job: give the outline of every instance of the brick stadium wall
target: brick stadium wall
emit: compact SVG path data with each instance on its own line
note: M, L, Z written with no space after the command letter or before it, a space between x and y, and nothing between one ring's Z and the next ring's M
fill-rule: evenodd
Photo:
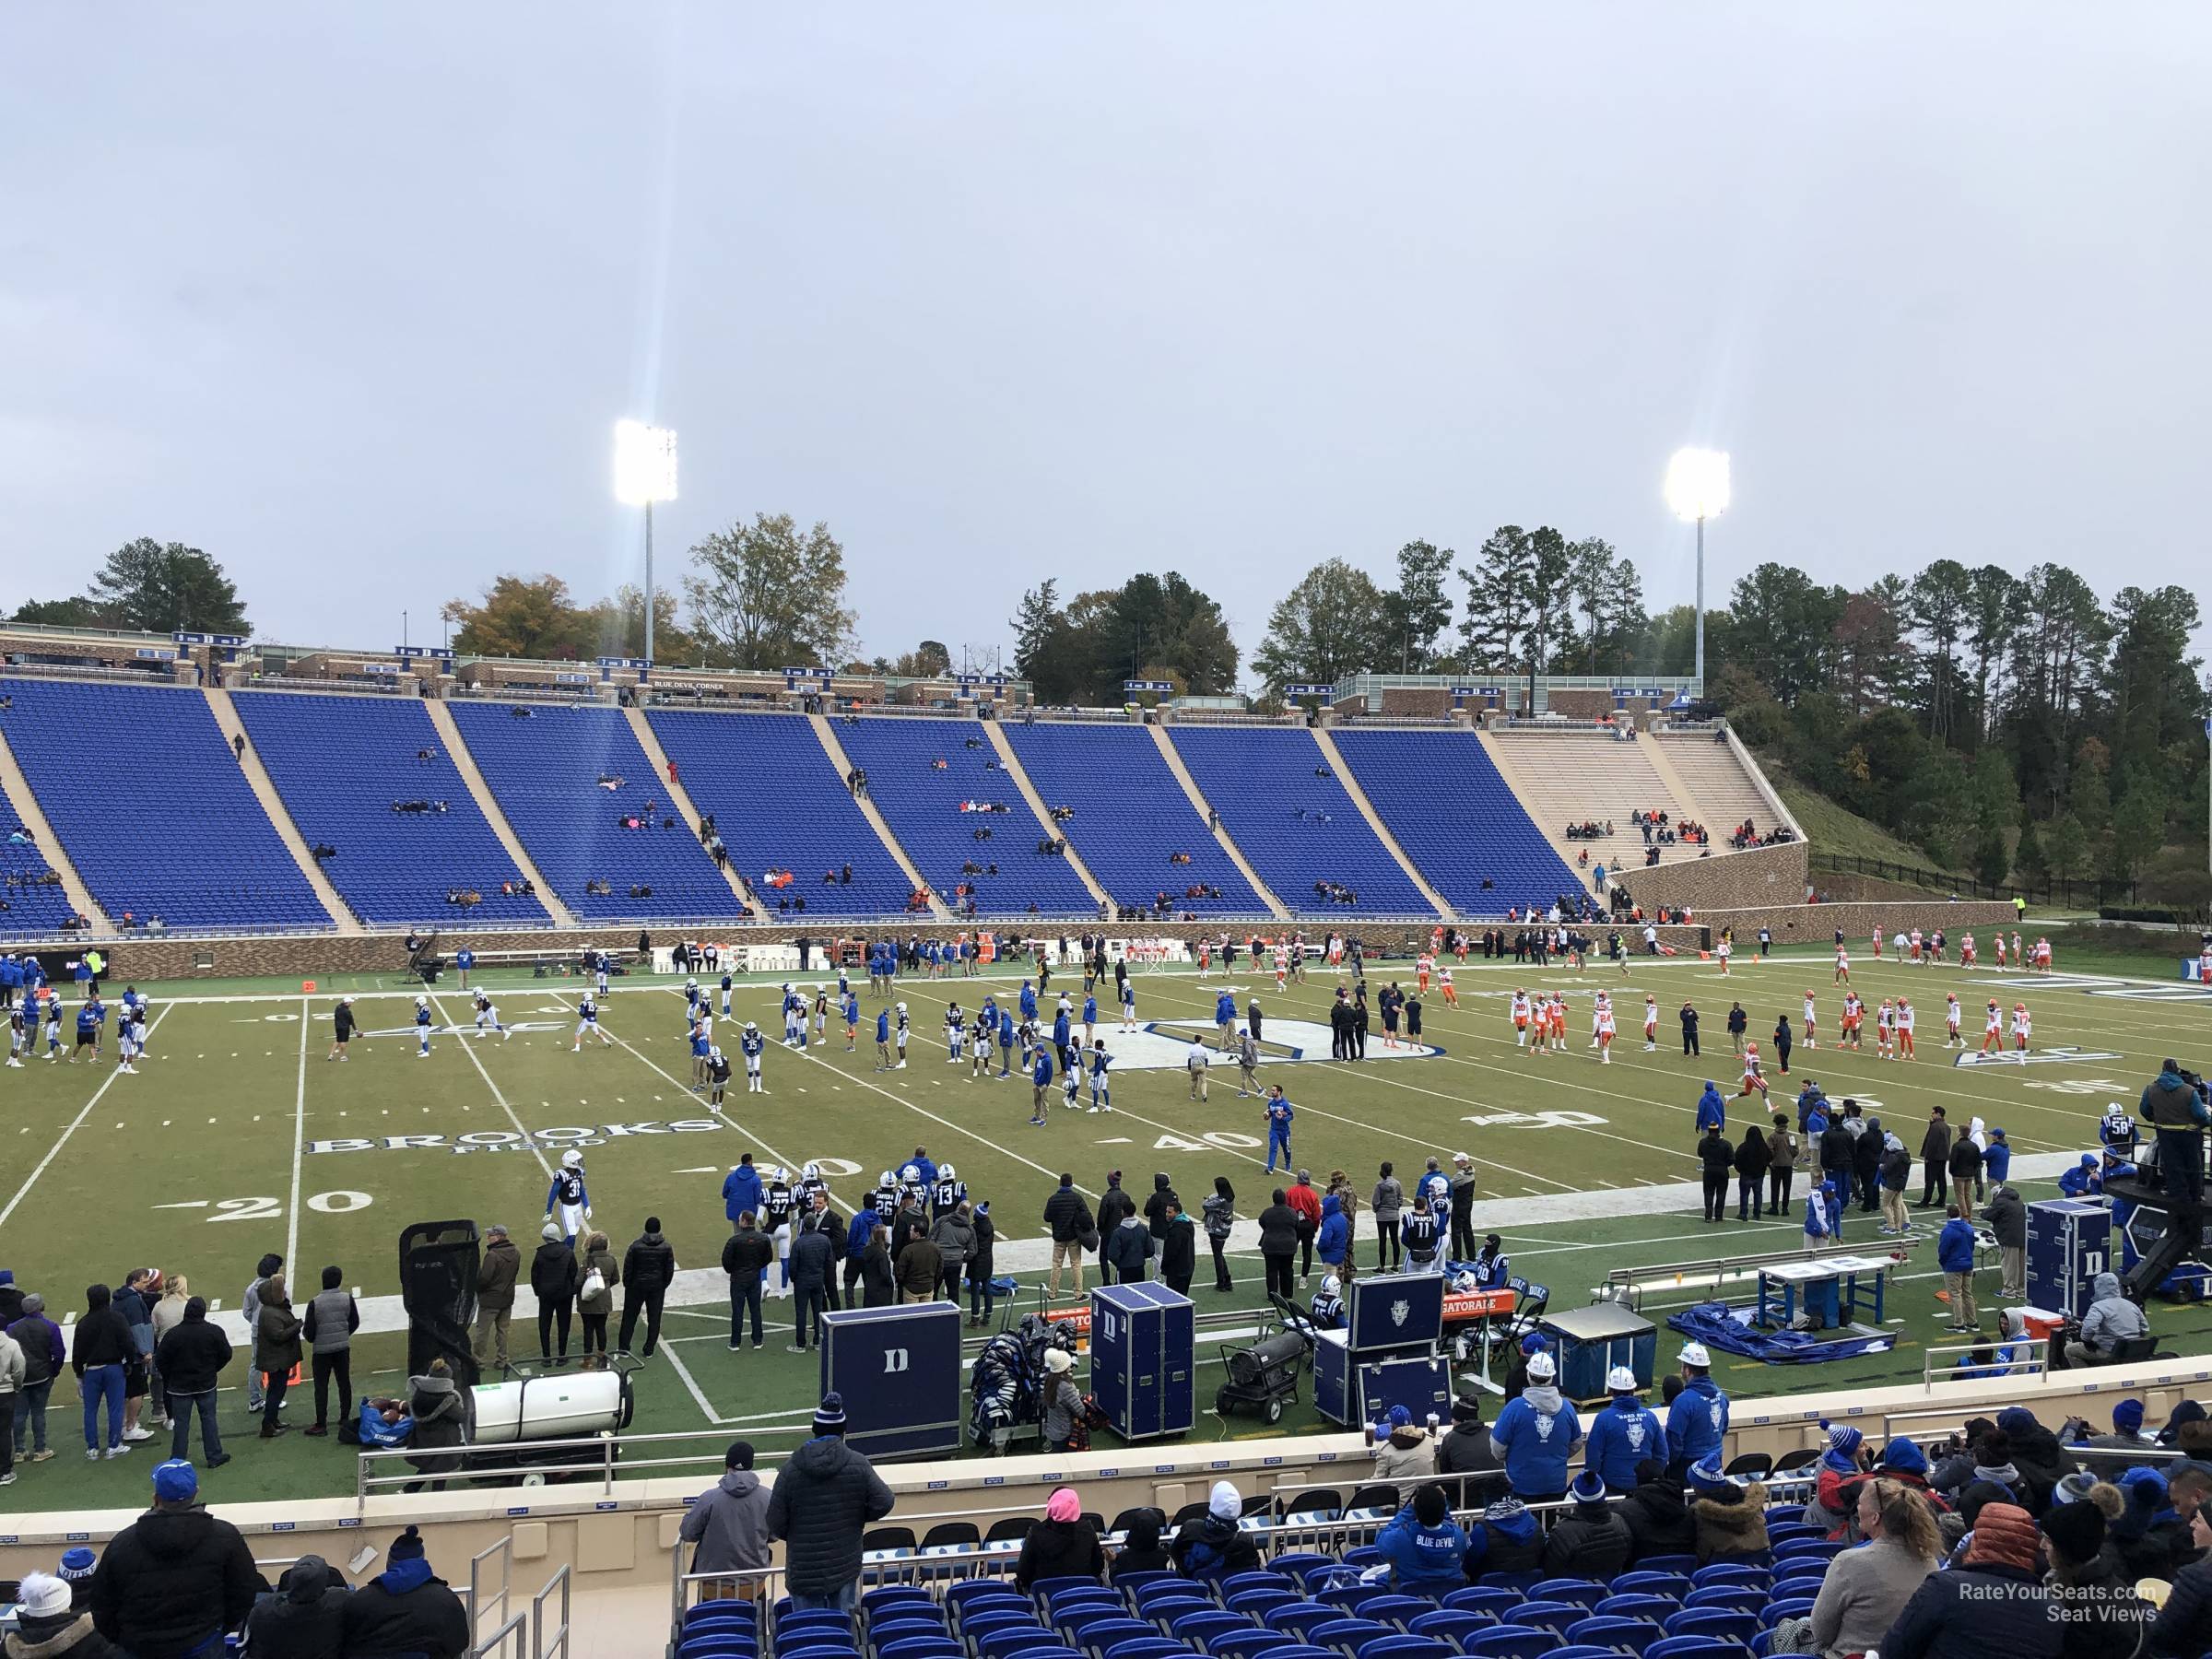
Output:
M1759 905L1802 906L1809 866L1808 846L1800 841L1771 847L1725 853L1646 868L1631 864L1616 880L1648 914L1660 907L1686 907L1697 917L1708 911Z
M1385 688L1381 700L1382 714L1426 718L1448 718L1453 712L1453 704L1449 688Z

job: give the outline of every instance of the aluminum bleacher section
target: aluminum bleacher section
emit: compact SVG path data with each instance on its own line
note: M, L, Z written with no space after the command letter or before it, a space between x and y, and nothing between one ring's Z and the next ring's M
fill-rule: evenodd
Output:
M778 900L806 900L806 914L829 918L905 914L911 885L852 797L806 718L799 715L653 708L646 718L697 808L713 816L733 864L773 915ZM794 883L780 894L761 885L768 871L791 870ZM823 875L851 865L852 882L824 882Z
M456 726L510 824L547 883L582 920L694 920L732 916L737 903L701 843L696 829L671 811L667 791L618 709L469 700L451 705ZM654 806L651 828L627 829L624 818L642 814L649 801ZM603 882L611 891L586 894L591 881ZM650 887L652 893L631 896L631 887Z
M1159 893L1167 892L1174 909L1202 915L1265 915L1271 913L1213 837L1145 728L1135 724L1051 721L1006 724L1005 732L1047 808L1072 806L1076 816L1059 828L1116 904L1150 908ZM1185 890L1194 883L1219 890L1219 899L1185 899ZM1170 863L1171 853L1188 853L1189 865Z
M1302 727L1176 726L1167 732L1194 781L1259 877L1285 905L1302 915L1344 919L1368 915L1431 915L1433 912L1332 772L1311 734ZM1334 882L1358 895L1356 905L1334 902L1315 888L1316 882Z
M1408 858L1457 911L1469 915L1501 915L1511 904L1547 906L1560 893L1575 893L1586 885L1535 823L1473 732L1339 726L1330 734L1346 763Z
M551 917L534 895L500 892L501 882L521 879L418 700L241 690L231 700L250 740L303 840L336 848L324 871L355 915L371 925L505 926L547 924ZM464 907L447 903L447 894L457 888L479 893L482 902ZM431 802L428 812L398 811L399 803Z
M1693 799L1687 805L1713 833L1716 853L1727 850L1729 834L1747 819L1761 835L1771 833L1778 827L1775 810L1723 732L1667 733L1644 740L1658 742L1665 758Z
M851 761L866 772L867 793L926 883L958 911L967 908L957 889L971 886L978 912L1007 914L1030 912L1047 916L1089 916L1096 912L1088 892L1065 857L1039 853L1039 841L1057 832L1040 823L978 721L922 721L862 717L837 724L836 734ZM1005 805L1004 813L963 810L963 804ZM974 839L978 830L990 831L987 841ZM968 864L979 865L981 874L964 871Z
M50 823L95 900L119 924L128 913L139 924L158 914L169 928L328 930L332 920L266 817L199 689L103 682L0 678L0 695L13 700L4 718L8 741Z
M1699 810L1663 778L1650 758L1650 736L1626 743L1607 730L1583 726L1553 731L1527 725L1491 733L1500 767L1535 822L1563 857L1571 861L1586 849L1593 870L1602 861L1609 872L1631 876L1645 864L1646 847L1641 830L1629 820L1631 811L1665 812L1673 825L1700 819ZM1661 865L1694 860L1704 852L1703 844L1679 841L1658 846ZM1571 841L1565 834L1568 825L1586 820L1600 824L1600 839ZM1589 890L1594 875L1579 875L1578 887ZM1716 835L1715 853L1726 850L1725 841ZM1602 835L1602 825L1611 820L1612 835Z

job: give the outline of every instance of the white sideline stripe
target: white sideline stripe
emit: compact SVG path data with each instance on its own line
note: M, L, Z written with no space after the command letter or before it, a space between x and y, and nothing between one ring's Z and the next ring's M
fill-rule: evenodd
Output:
M4 1225L100 1101L122 1073L117 1069L111 1069L108 1077L94 1092L77 1114L64 1130L53 1145L34 1169L5 1207L0 1209L0 1225ZM163 1009L157 1015L147 1032L148 1038L158 1030L174 1004L165 1003Z

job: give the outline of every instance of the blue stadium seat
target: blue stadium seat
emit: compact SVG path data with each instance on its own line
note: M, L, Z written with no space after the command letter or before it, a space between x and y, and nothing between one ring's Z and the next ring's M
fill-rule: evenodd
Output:
M1005 1602L1027 1609L1028 1600L1009 1581L974 1578L954 1583L946 1592L945 1602L955 1610L956 1618L964 1613L971 1604L981 1602Z
M1797 1538L1772 1547L1772 1557L1778 1566L1783 1562L1817 1559L1832 1559L1847 1547L1841 1542L1818 1538Z
M1503 1624L1492 1627L1465 1640L1461 1651L1471 1659L1541 1659L1562 1644L1558 1634L1548 1630L1512 1624Z
M457 700L451 707L457 727L506 818L551 888L584 921L662 918L673 921L735 917L739 903L700 843L697 829L672 810L665 780L656 774L621 710ZM642 816L647 802L653 803L653 828L626 829L624 819ZM609 892L586 894L590 882L605 883ZM652 888L651 896L630 897L632 886ZM620 781L618 788L603 787L601 779Z
M1217 1633L1204 1643L1206 1651L1218 1659L1265 1659L1285 1645L1279 1632L1262 1627L1238 1630L1227 1630Z
M1410 1633L1432 1638L1455 1646L1478 1631L1491 1627L1498 1621L1480 1614L1441 1607L1432 1609L1411 1620L1407 1628Z
M1127 1641L1159 1636L1157 1628L1144 1621L1125 1617L1089 1619L1086 1614L1076 1617L1083 1622L1061 1622L1057 1627L1069 1640L1069 1644L1097 1652Z
M1712 1641L1737 1642L1747 1646L1759 1631L1759 1621L1750 1614L1726 1611L1687 1608L1665 1620L1665 1629L1667 1636L1694 1636Z
M1686 1609L1716 1609L1756 1614L1769 1600L1769 1592L1763 1587L1722 1584L1697 1588L1682 1602Z
M1617 1577L1611 1587L1616 1594L1651 1594L1669 1596L1678 1600L1688 1594L1693 1585L1692 1577L1680 1573L1651 1571L1640 1568Z
M1733 1587L1763 1587L1771 1581L1771 1570L1748 1563L1715 1562L1699 1569L1692 1576L1692 1587L1699 1590L1721 1586Z
M1100 1659L1181 1659L1193 1652L1188 1645L1155 1631L1144 1637L1126 1639L1099 1650Z
M1815 1604L1813 1597L1794 1597L1771 1601L1758 1613L1762 1628L1771 1628L1784 1618L1808 1617Z
M646 716L664 751L677 766L680 780L697 810L714 816L734 868L747 879L773 914L778 900L805 897L809 917L896 916L906 912L911 885L853 798L808 720L794 714L712 712L654 708ZM780 894L759 886L767 870L791 869L795 884ZM851 882L824 883L822 876L852 866Z
M1645 1650L1643 1659L1748 1659L1748 1650L1741 1643L1731 1641L1717 1641L1702 1636L1670 1636Z
M12 938L62 932L73 920L74 911L47 858L29 838L29 831L0 802L0 929ZM21 844L8 838L19 834L27 838Z
M947 1633L932 1636L912 1636L891 1640L870 1639L877 1659L966 1659L967 1651L963 1645Z
M1439 1603L1427 1597L1394 1592L1359 1604L1359 1616L1392 1625L1401 1630L1406 1629L1412 1619L1436 1610Z
M1340 755L1399 845L1431 885L1462 914L1499 915L1514 903L1547 906L1556 895L1581 893L1585 883L1552 846L1498 771L1477 735L1467 731L1377 729L1354 726L1335 729L1331 735Z
M1229 1575L1220 1582L1220 1589L1224 1599L1240 1593L1255 1590L1293 1591L1299 1587L1300 1580L1288 1571L1278 1565L1275 1568L1241 1571Z
M1297 1592L1277 1589L1258 1588L1241 1591L1225 1596L1226 1606L1231 1610L1264 1619L1270 1611L1285 1606L1301 1605L1301 1597Z
M1683 1604L1677 1596L1631 1593L1612 1594L1602 1599L1591 1609L1594 1617L1647 1619L1660 1622L1680 1609Z
M1046 807L1072 806L1076 816L1059 828L1114 902L1147 909L1163 891L1176 912L1189 911L1200 915L1265 915L1266 908L1218 843L1142 725L1047 721L1006 725L1005 732ZM1184 897L1193 885L1219 890L1219 899ZM1189 865L1170 863L1174 853L1188 853Z
M1041 1625L1031 1623L998 1628L972 1639L971 1645L979 1659L1014 1659L1040 1649L1056 1646L1050 1632Z
M1038 820L979 722L880 715L839 723L836 735L851 760L866 772L868 795L923 877L950 905L966 908L957 888L969 887L978 912L1068 917L1095 915L1095 902L1065 857L1039 853L1039 841L1059 830ZM1006 806L1006 812L962 811L966 802ZM992 831L987 841L973 839L978 829Z
M1571 1624L1563 1634L1569 1642L1626 1651L1640 1654L1665 1634L1661 1625L1647 1619L1594 1617Z
M917 1614L910 1614L902 1617L886 1617L868 1622L867 1638L870 1644L878 1647L900 1641L920 1638L952 1640L949 1629L941 1616L932 1617Z
M1346 1618L1315 1626L1305 1632L1306 1640L1315 1646L1354 1652L1367 1641L1385 1639L1398 1633L1390 1627L1372 1620L1355 1618Z
M1356 1651L1359 1659L1455 1659L1453 1650L1442 1641L1426 1637L1400 1634L1363 1643Z
M993 1604L988 1611L964 1610L959 1621L959 1631L962 1638L972 1644L996 1633L1010 1630L1041 1630L1041 1627L1025 1600L1003 1604Z
M1546 1578L1531 1587L1528 1593L1530 1599L1567 1602L1586 1609L1592 1608L1608 1594L1608 1587L1584 1577Z
M710 1632L694 1635L687 1633L675 1649L679 1659L753 1659L759 1651L757 1637L733 1633L718 1634Z
M1263 1621L1271 1629L1301 1636L1308 1634L1313 1627L1335 1621L1343 1617L1341 1609L1308 1599L1277 1608L1263 1616Z
M1515 1623L1550 1630L1562 1635L1569 1626L1587 1617L1589 1611L1580 1604L1558 1601L1527 1599L1523 1601L1514 1608L1512 1617Z
M311 847L324 842L337 850L323 871L358 918L371 925L547 926L550 914L536 897L520 892L521 874L487 820L419 699L241 690L232 696L241 722L300 834ZM479 893L483 902L464 907L448 904L445 896L456 888ZM400 812L396 804L427 800L443 810ZM510 880L518 889L510 895L500 890Z
M1335 1564L1335 1558L1311 1550L1280 1552L1270 1559L1273 1575L1288 1580L1294 1588L1307 1583L1307 1576L1312 1570Z
M1700 1564L1693 1554L1653 1556L1636 1563L1637 1571L1656 1572L1683 1575L1686 1579L1699 1570Z
M1485 1584L1453 1591L1441 1599L1444 1609L1471 1612L1497 1620L1505 1620L1512 1609L1517 1607L1523 1598L1516 1591Z
M127 912L137 924L158 914L171 929L330 929L331 919L254 795L202 691L196 688L11 678L0 679L0 693L14 701L1 716L9 746L55 835L97 903L120 924Z
M1194 1644L1204 1644L1210 1636L1228 1632L1258 1629L1257 1622L1241 1615L1220 1609L1206 1609L1176 1613L1169 1617L1168 1633L1175 1639Z
M1166 729L1187 771L1257 874L1287 907L1302 915L1353 921L1363 915L1432 915L1432 909L1369 824L1338 779L1316 774L1327 762L1311 732L1302 727L1177 725ZM1358 894L1355 907L1335 903L1315 889L1316 882L1334 882Z
M930 1610L938 1610L938 1605L926 1588L917 1585L896 1584L876 1587L863 1593L859 1603L863 1612L870 1617L896 1606L910 1606Z

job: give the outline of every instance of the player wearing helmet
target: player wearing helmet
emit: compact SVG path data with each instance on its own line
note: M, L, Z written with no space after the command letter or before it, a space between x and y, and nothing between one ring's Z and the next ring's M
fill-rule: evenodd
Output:
M418 994L416 999L414 1021L419 1039L419 1045L417 1057L427 1057L430 1052L430 1036L433 1020L428 996Z
M593 1215L585 1182L582 1153L573 1149L564 1153L549 1187L545 1216L546 1224L559 1226L572 1250L577 1236Z
M740 1047L746 1068L747 1093L764 1093L762 1079L762 1057L766 1041L753 1021L747 1020L744 1025L740 1037Z

